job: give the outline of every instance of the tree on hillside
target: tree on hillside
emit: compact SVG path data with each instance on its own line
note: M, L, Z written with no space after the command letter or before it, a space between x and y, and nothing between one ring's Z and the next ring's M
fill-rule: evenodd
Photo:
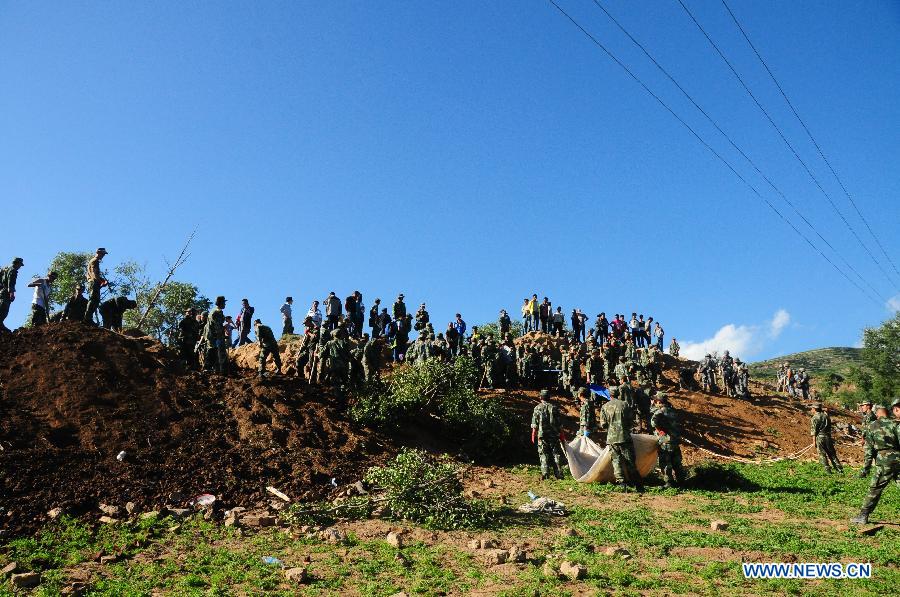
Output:
M135 297L138 307L125 313L124 320L125 327L136 327L150 300L156 295L155 301L141 327L146 332L164 342L170 344L176 340L177 326L187 309L209 310L212 302L199 292L198 287L188 282L170 281L161 291L157 293L161 283L153 283L146 272L146 267L134 261L126 261L114 269L121 282L118 289L121 294Z
M498 340L500 339L499 332L499 325L496 321L484 324L477 325L479 332L482 336L491 335ZM510 332L513 338L517 338L523 335L524 327L522 321L513 319L510 328ZM444 330L435 329L436 332Z
M900 311L877 328L866 328L863 332L863 348L862 355L865 368L871 377L871 394L874 399L883 400L894 397L900 393Z

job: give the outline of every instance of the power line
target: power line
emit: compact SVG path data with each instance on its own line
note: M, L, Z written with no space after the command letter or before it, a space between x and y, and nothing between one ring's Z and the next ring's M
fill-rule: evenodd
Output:
M745 39L776 86L798 121L812 142L821 158L826 164L858 215L875 241L882 253L897 275L900 276L900 272L866 219L863 215L842 181L804 121L799 114L779 82L751 40L734 13L725 0L722 3Z
M657 60L605 7L599 0L593 0L594 3L647 57L679 90L749 164L806 224L818 237L821 241L835 253L849 269L883 301L885 300L874 286L867 281L837 250L816 228L796 206L787 197L781 190L734 141L709 114Z
M826 198L831 206L865 251L876 264L890 283L890 276L868 247L858 235L853 227L839 209L805 162L800 156L767 111L761 104L732 64L687 7L682 0L677 1L725 63L757 106L763 113L768 121L813 181L816 186Z
M723 157L711 146L685 121L656 94L603 44L572 17L554 0L548 0L554 7L574 25L590 40L602 50L666 110L677 120L708 150L717 158L743 183L801 237L804 241L849 282L878 306L882 304L871 296L866 290L844 272L770 202Z

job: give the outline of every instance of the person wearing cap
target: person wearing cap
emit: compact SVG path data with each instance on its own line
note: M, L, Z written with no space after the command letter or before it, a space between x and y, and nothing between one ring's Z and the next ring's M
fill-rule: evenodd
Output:
M401 292L392 307L392 312L394 320L405 320L407 313L406 306L404 300L405 296Z
M218 296L215 301L215 306L209 314L204 330L204 338L206 345L206 351L204 369L208 371L213 370L221 375L225 375L227 363L227 348L225 341L224 325L225 321L224 309L226 304L225 296Z
M632 485L640 493L644 491L642 479L636 468L634 445L631 436L631 430L634 425L634 414L632 408L626 403L620 399L618 387L614 386L610 389L610 401L603 405L600 414L600 429L607 429L607 446L611 451L614 474L616 483L623 486Z
M291 296L287 296L283 305L281 306L280 311L282 315L283 323L282 336L292 334L294 334L294 328L292 320L292 306L293 300Z
M76 285L72 295L67 301L62 313L61 321L83 321L85 312L87 307L87 300L84 296L85 285L79 281Z
M50 303L51 286L57 277L56 271L50 271L45 278L36 278L29 283L27 287L34 288L34 293L31 308L31 325L36 327L47 323Z
M596 430L596 416L595 405L589 388L584 387L579 390L581 402L579 425L579 431L583 436L587 437Z
M275 366L275 371L276 375L280 374L282 365L281 362L278 343L271 328L262 324L260 319L254 319L254 330L259 344L258 367L258 371L259 377L266 378L266 365L269 355L272 356Z
M820 403L816 403L813 407L814 413L811 418L811 434L814 438L819 457L820 462L829 474L835 471L843 473L843 468L837 457L832 436L832 423L826 408Z
M879 502L883 491L891 482L900 479L900 425L897 421L900 417L900 398L896 398L890 404L894 419L888 418L888 409L882 405L873 406L878 418L870 424L868 430L868 437L876 454L875 459L875 474L872 479L868 492L858 515L850 520L854 524L865 524L869 522L868 518Z
M680 447L680 432L679 417L676 411L670 404L666 393L658 392L653 398L654 406L651 421L651 426L656 434L659 451L659 467L665 478L665 486L668 488L680 485L685 478Z
M861 428L863 437L862 442L864 449L864 461L863 466L857 478L864 478L869 475L874 458L874 452L867 437L867 431L869 426L876 418L871 401L867 400L858 404L858 409L862 417Z
M95 314L100 304L100 299L101 289L109 283L103 276L100 268L100 264L103 259L108 253L105 248L100 247L88 263L86 275L88 286L88 302L84 317L84 322L93 325Z
M545 480L549 477L551 465L556 478L562 479L564 458L560 442L565 441L565 435L561 428L561 417L558 407L551 402L549 390L541 390L540 395L540 401L533 411L531 426L531 442L537 446L541 472L541 479Z
M25 264L21 257L15 257L10 265L0 269L0 331L9 331L4 323L12 303L15 299L15 290L18 272L20 268Z

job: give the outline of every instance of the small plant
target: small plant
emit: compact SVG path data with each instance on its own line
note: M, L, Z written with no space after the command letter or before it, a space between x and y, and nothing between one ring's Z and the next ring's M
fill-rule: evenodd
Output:
M448 529L473 528L488 526L493 520L494 514L484 501L465 499L462 483L459 478L459 466L446 458L433 458L423 451L406 449L385 466L371 467L365 476L365 481L383 493L384 513L390 517L408 520L433 528Z

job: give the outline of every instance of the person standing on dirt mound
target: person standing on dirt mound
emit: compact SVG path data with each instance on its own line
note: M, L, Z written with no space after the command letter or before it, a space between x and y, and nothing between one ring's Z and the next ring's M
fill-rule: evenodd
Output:
M886 407L879 405L874 407L878 419L871 423L867 431L867 437L876 453L875 463L876 473L873 477L860 513L850 521L856 524L867 524L869 516L879 502L883 491L891 482L900 479L900 423L896 420L900 419L900 398L895 398L891 404L891 408L894 419L888 418L888 412Z
M811 434L814 438L819 457L820 462L829 474L835 471L843 473L843 468L837 457L832 436L832 423L826 408L820 403L816 403L812 409L814 413L811 419Z
M594 401L591 395L590 389L586 388L581 388L579 392L581 403L579 423L579 431L585 437L589 437L596 429L596 414Z
M258 371L259 377L266 378L266 364L270 353L276 367L275 371L276 375L281 374L281 362L278 343L271 328L262 324L260 319L254 320L254 331L257 337L259 345L259 354L258 358L259 364Z
M18 271L24 264L22 257L15 257L10 266L0 269L0 331L10 331L4 324L5 320L8 315L11 304L15 299L15 290L17 279Z
M540 401L533 411L531 426L531 444L536 444L537 448L541 471L541 479L545 480L549 477L551 465L554 475L559 479L563 478L563 466L564 458L560 442L565 441L565 436L561 428L561 417L558 407L551 402L550 392L544 389L540 393Z
M181 358L187 362L189 367L193 369L197 367L197 355L195 349L201 333L200 325L197 319L196 309L190 308L186 310L184 318L178 324L178 345Z
M99 307L101 290L108 282L102 275L100 267L100 262L108 253L105 248L101 247L96 250L96 254L89 262L87 269L86 276L88 284L88 303L84 317L84 322L93 325L95 313Z
M631 484L641 494L644 490L643 483L635 464L636 460L634 446L631 436L631 430L634 425L634 416L632 408L627 404L619 399L619 387L610 387L610 401L603 405L600 414L600 429L607 429L607 445L610 449L616 484L626 487Z
M249 303L248 299L244 298L242 301L242 307L236 322L239 329L239 337L236 343L237 346L242 346L251 343L249 336L253 323L253 316L256 310Z
M294 329L292 317L292 306L293 300L291 296L285 298L285 303L281 306L280 311L282 315L283 323L282 335L290 335L294 334Z
M84 284L79 282L74 289L73 294L66 303L62 312L61 321L83 321L85 312L87 307L87 300L84 296Z
M56 271L50 271L45 278L36 278L27 286L35 289L31 309L31 325L36 327L47 323L50 300L51 286L57 277Z
M210 313L203 331L206 348L206 353L204 363L204 370L212 370L221 375L225 375L227 363L227 347L225 343L225 336L224 325L225 321L224 310L227 301L224 296L218 296L215 301L215 307Z
M680 346L677 341L677 339L673 337L671 342L669 346L669 354L674 357L678 358L680 350Z

